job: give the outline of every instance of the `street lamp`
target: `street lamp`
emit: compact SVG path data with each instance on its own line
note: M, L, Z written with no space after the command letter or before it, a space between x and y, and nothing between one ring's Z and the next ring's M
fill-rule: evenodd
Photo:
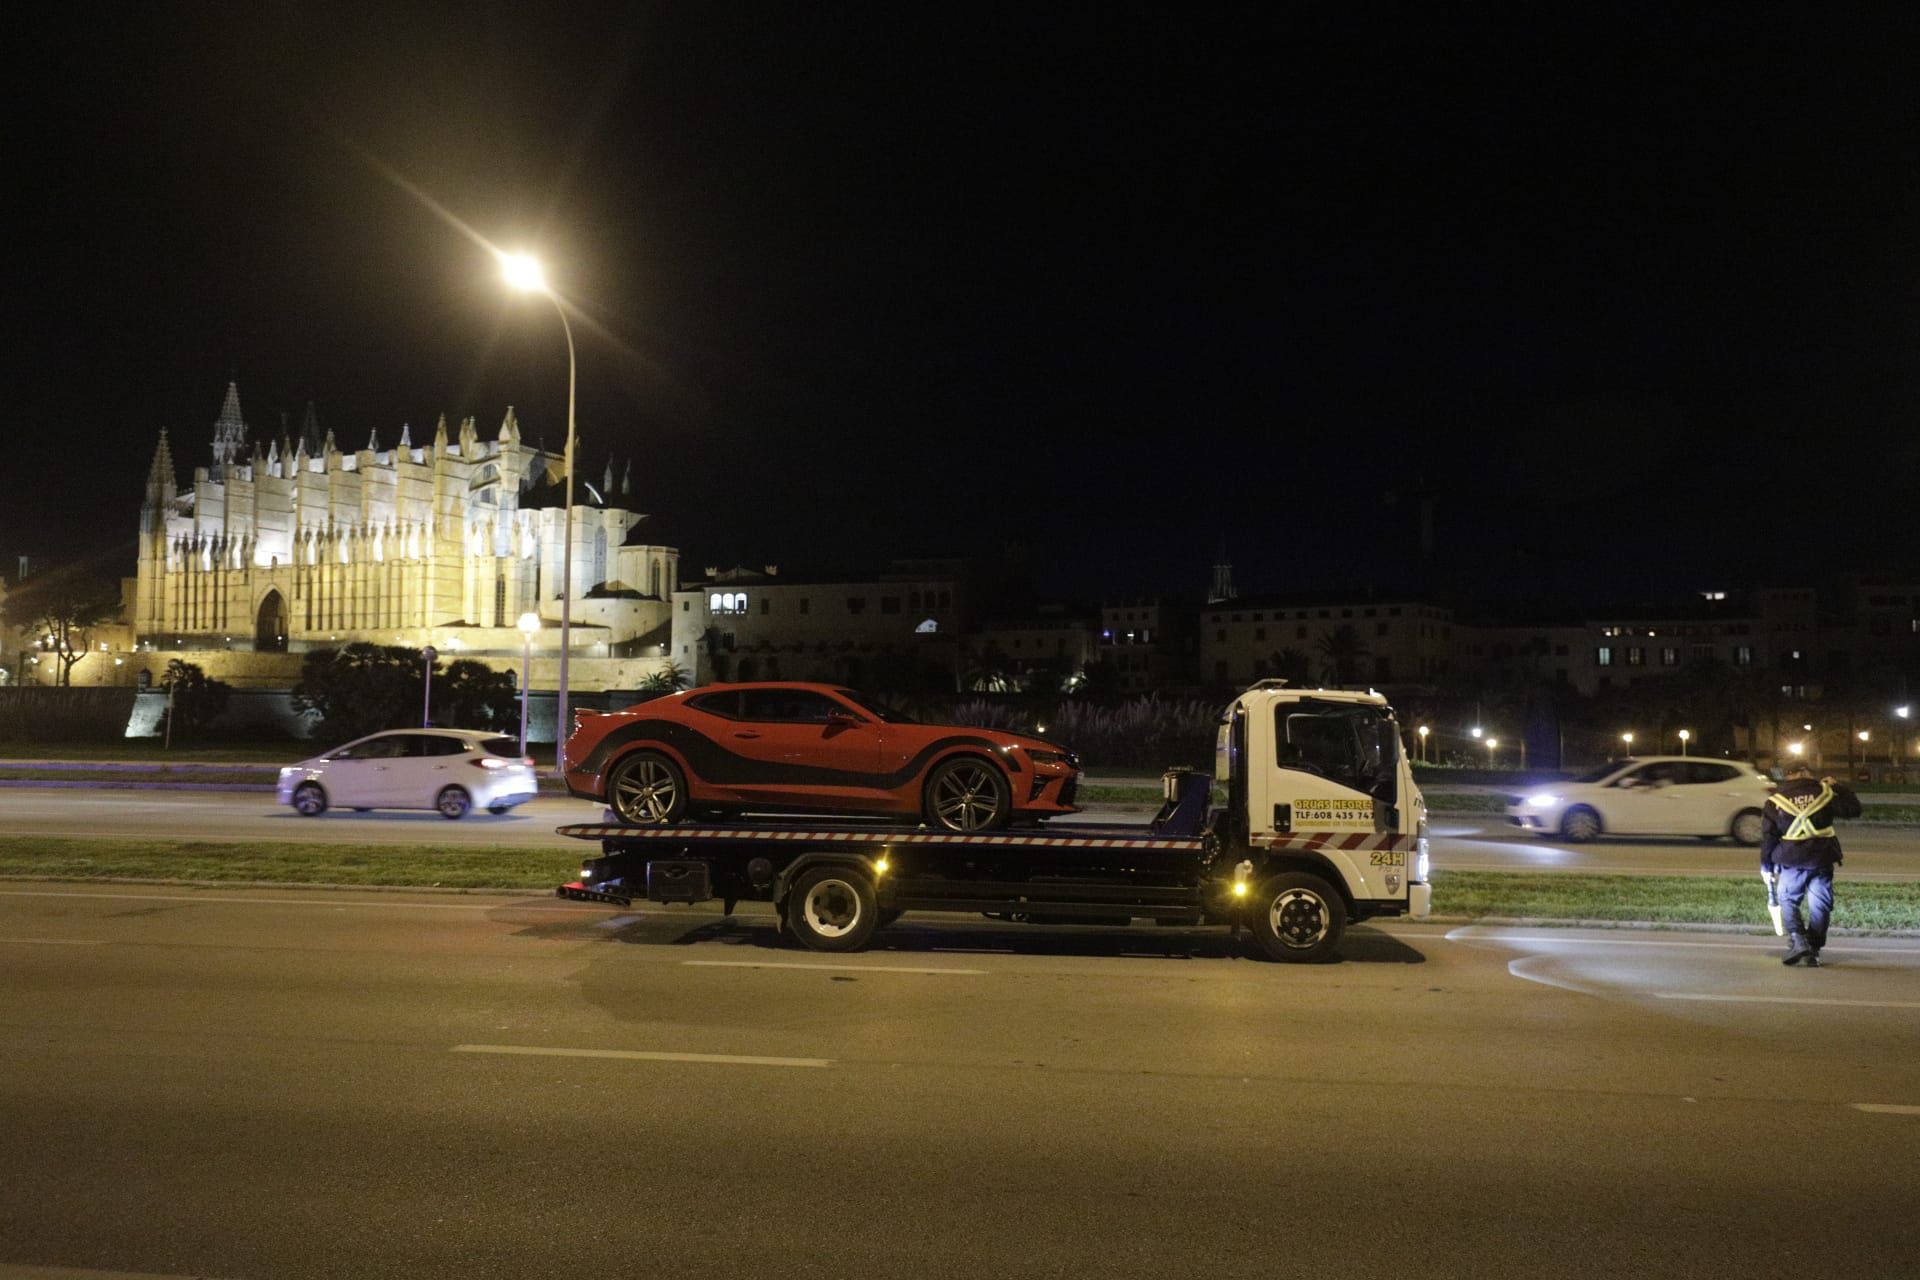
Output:
M423 728L431 727L430 717L431 683L433 667L438 655L437 650L429 643L421 651L424 667L423 704L422 722Z
M552 302L561 320L569 354L569 376L567 430L564 458L565 490L560 602L560 647L556 689L556 772L565 775L564 747L568 734L569 670L572 563L575 424L577 361L574 341L564 305L548 284L541 264L528 254L499 254L503 274L508 284L517 291L541 294Z
M1492 766L1495 761L1497 748L1499 740L1495 737L1487 737L1485 740L1489 755L1489 765Z
M1427 759L1427 741L1430 731L1429 726L1422 724L1416 730L1419 739L1420 757L1423 764Z
M1796 758L1803 757L1805 750L1805 743L1800 741L1796 741L1788 744L1789 754Z
M521 614L516 623L523 636L523 663L521 685L521 709L519 743L520 753L524 758L527 754L528 725L530 701L530 649L532 638L541 629L541 619L537 613L531 611Z
M1482 727L1477 725L1469 729L1470 736L1477 740L1483 738L1484 732Z
M1684 758L1688 753L1688 745L1692 736L1690 730L1686 729L1682 729L1678 731L1678 738L1680 742L1682 754Z
M1632 753L1632 746L1635 736L1632 731L1626 731L1621 733L1620 737L1625 747L1626 753L1630 757Z

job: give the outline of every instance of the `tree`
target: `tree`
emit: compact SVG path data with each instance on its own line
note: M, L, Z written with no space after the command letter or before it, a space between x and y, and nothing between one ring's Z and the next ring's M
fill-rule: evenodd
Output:
M117 592L112 585L66 568L28 579L0 598L0 621L26 634L41 650L53 654L58 662L58 684L70 686L72 668L87 657L92 647L92 628L111 620L120 607Z
M309 651L303 662L301 678L291 691L294 710L317 718L317 735L332 741L345 741L378 731L413 724L423 696L424 662L418 650L356 642L338 650L324 649Z
M1343 625L1331 632L1322 632L1316 644L1321 660L1322 678L1336 685L1355 684L1361 679L1359 672L1361 661L1370 655L1369 647L1352 625Z
M1266 664L1270 675L1284 679L1292 686L1301 687L1311 685L1314 681L1314 670L1311 658L1299 649L1288 647L1271 654Z
M690 677L685 669L669 661L665 666L650 673L642 682L640 687L641 691L655 696L673 693L688 687Z
M207 728L225 709L231 689L225 682L209 678L198 665L174 659L167 664L164 675L164 684L168 691L168 738L173 739L191 739L201 736Z
M444 725L466 728L503 728L517 725L517 693L512 676L471 659L459 659L448 664L443 673L436 669L433 688L433 712L435 720ZM414 664L417 669L423 664L417 659Z

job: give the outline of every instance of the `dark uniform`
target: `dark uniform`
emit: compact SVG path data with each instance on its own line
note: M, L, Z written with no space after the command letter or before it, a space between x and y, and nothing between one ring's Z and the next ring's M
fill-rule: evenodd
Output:
M1761 867L1772 878L1790 944L1784 964L1818 966L1820 951L1826 942L1833 901L1833 869L1842 862L1842 852L1832 821L1859 817L1862 805L1851 789L1842 784L1798 774L1789 778L1769 799L1764 809ZM1807 918L1803 927L1800 912L1802 898L1807 902Z

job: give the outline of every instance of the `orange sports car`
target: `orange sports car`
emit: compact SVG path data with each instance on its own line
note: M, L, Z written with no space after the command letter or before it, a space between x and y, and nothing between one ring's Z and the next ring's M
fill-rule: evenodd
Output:
M608 804L626 824L668 824L711 814L743 811L824 812L910 817L953 831L976 831L1078 811L1073 801L1080 770L1076 756L1062 747L1035 737L988 729L920 724L850 689L817 683L754 683L707 685L606 714L581 711L565 750L567 787L576 796Z

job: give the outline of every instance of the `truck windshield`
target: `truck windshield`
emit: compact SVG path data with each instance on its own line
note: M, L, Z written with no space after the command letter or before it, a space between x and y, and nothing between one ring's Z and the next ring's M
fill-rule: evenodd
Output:
M1398 731L1390 711L1375 705L1305 699L1275 707L1279 767L1313 773L1390 802L1393 795L1399 747Z

